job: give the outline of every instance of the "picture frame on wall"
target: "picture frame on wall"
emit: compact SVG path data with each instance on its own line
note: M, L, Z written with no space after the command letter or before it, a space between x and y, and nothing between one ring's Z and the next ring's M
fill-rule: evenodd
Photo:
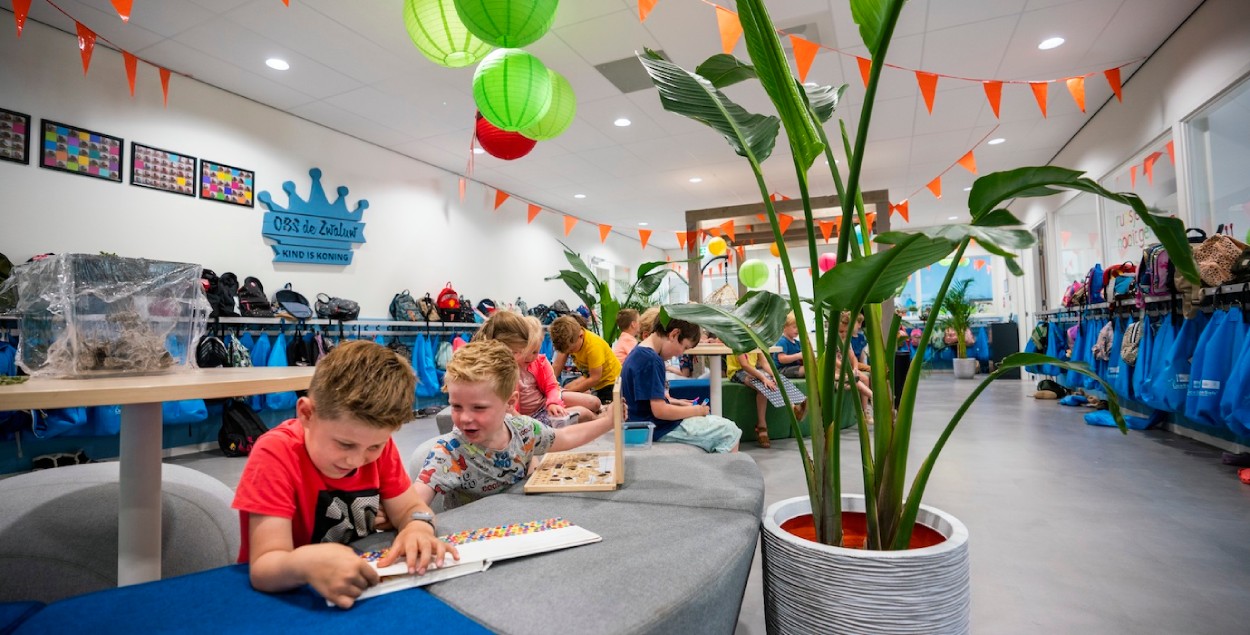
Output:
M132 142L131 149L131 185L193 197L196 197L197 167L197 158L187 155Z
M8 161L23 164L29 164L29 158L31 123L31 116L23 113L0 108L0 160Z
M254 207L255 183L255 176L253 171L201 159L200 168L199 197L202 199L215 201L247 207Z
M42 119L41 124L40 167L119 183L123 180L124 139L46 119Z

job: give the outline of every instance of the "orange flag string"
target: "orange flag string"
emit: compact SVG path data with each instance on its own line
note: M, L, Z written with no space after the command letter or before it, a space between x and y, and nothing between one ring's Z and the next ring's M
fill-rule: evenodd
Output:
M17 37L20 38L29 12L32 0L13 0L13 6Z
M988 101L996 118L1000 118L1000 112L1002 85L1002 81L984 81L983 85Z
M1122 102L1122 95L1121 72L1119 67L1114 68L1103 71L1106 78L1118 101Z
M1048 82L1029 82L1031 88L1044 118L1047 118L1047 92Z
M130 18L132 8L133 0L111 0L112 4L117 12L122 21L128 23Z
M869 213L865 215L867 224L867 231L872 232L874 231L876 217L876 213Z
M915 71L915 75L927 108L929 113L932 114L935 92L938 80L938 75L919 71Z
M871 72L871 59L856 56L858 66L864 86L867 87Z
M745 246L738 246L734 248L740 262L745 260Z
M806 78L816 55L820 48L819 45L810 41L795 35L790 35L789 38L791 42L794 53L794 57L797 71L800 82L806 81Z
M1155 152L1145 158L1143 166L1143 170L1148 179L1148 183L1153 184L1153 170L1155 162L1162 156L1162 152Z
M87 75L97 35L82 23L75 21L78 39L78 43L84 71L84 76Z
M723 51L726 54L732 54L733 50L744 32L737 14L723 7L717 6L716 11L718 26L720 33Z
M638 231L641 243L642 248L645 249L652 234L652 230L640 229Z
M1061 234L1061 239L1063 247L1067 247L1072 236L1071 232L1066 230L1062 230L1060 236Z
M896 212L902 217L904 222L909 222L909 201L905 199L898 204L891 207L891 212Z
M1175 165L1175 159L1174 142L1170 140L1167 143L1165 147L1169 160L1172 165Z
M501 190L496 190L495 196L494 207L495 210L498 210L503 203L511 196L507 193Z
M464 177L460 177L458 181L458 185L459 199L462 203L464 201L466 192L467 184L467 179Z
M722 224L719 228L729 239L731 241L735 240L735 234L734 221L730 220Z
M639 14L640 22L645 22L649 14L654 8L658 1L659 0L640 0L639 5Z
M782 235L784 235L794 220L793 216L786 214L778 214L778 224Z
M530 203L532 204L528 204L527 217L527 224L531 223L542 210L540 206Z
M122 51L124 60L124 64L131 96L134 97L137 71L137 57L127 51Z
M703 231L708 234L714 237L719 237L721 233L719 228L711 227Z
M679 246L683 250L687 248L687 236L688 232L677 231L679 232L675 232Z
M970 150L957 162L963 167L973 174L977 174L977 169L975 157L973 151Z
M574 226L577 224L578 220L576 217L565 215L564 218L564 234L566 237L569 236Z
M1137 171L1138 165L1134 165L1130 167L1130 178L1131 188L1136 188Z
M1082 113L1086 111L1085 105L1085 76L1078 76L1066 79L1065 82L1069 91Z
M818 221L818 222L823 239L827 243L829 242L833 231L834 225L833 221L823 221Z
M931 191L935 198L940 199L942 195L941 188L941 176L938 176L925 186Z
M767 222L768 220L766 215L764 214L757 214L756 217L760 222ZM777 196L775 193L773 196ZM774 198L774 203L776 199Z
M169 90L169 84L171 73L169 69L161 67L159 69L160 82L162 89L164 105L166 107L168 106Z
M605 243L608 236L612 229L612 225L601 224L597 227L599 227L599 231L601 243Z

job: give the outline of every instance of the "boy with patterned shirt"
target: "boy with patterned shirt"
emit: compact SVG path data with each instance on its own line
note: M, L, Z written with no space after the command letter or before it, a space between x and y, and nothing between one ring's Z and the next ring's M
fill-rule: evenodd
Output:
M342 344L319 361L307 395L296 402L296 417L263 434L253 447L239 483L233 505L239 511L242 541L239 562L248 562L251 586L263 592L280 592L308 584L329 601L342 608L349 608L365 589L380 582L375 570L345 543L373 534L381 511L399 532L389 552L378 564L386 567L403 555L410 573L424 573L428 566L439 566L447 553L458 556L454 548L436 538L431 510L412 487L391 434L411 418L416 377L407 362L390 350L367 340Z
M428 503L442 495L444 508L449 508L503 491L528 477L531 458L547 453L573 449L599 437L613 426L612 417L606 417L559 429L551 428L528 416L509 414L518 400L517 383L519 369L511 350L499 340L473 341L455 353L447 368L445 382L455 427L452 432L438 438L417 477L414 487L421 499Z
M557 370L562 369L569 355L571 354L577 367L588 374L565 385L565 390L572 392L590 391L604 403L610 402L612 398L612 389L621 372L621 361L617 359L608 343L599 336L584 328L573 318L567 315L557 319L550 325L549 330L553 346L558 351L552 364Z

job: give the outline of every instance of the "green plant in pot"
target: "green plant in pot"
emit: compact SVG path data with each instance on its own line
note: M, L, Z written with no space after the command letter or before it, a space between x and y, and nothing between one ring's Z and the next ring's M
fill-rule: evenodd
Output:
M969 288L973 283L973 279L960 279L951 284L941 304L942 316L939 324L943 329L954 333L956 352L953 362L955 377L963 379L972 379L976 372L977 360L968 358L966 336L971 330L972 317L979 309L979 305L969 298ZM952 262L952 267L957 266Z
M791 417L809 496L776 503L767 512L764 537L765 601L769 632L866 632L871 624L892 625L892 632L964 632L968 629L969 599L967 531L954 517L921 504L935 461L964 414L989 383L1016 367L1046 363L1099 379L1086 367L1027 352L1011 355L975 389L954 413L908 485L907 475L922 360L917 355L908 368L896 412L892 405L892 362L901 318L883 324L883 304L898 295L910 274L944 259L960 260L973 240L1022 276L1016 253L1034 244L1032 235L1004 205L1018 197L1048 196L1067 189L1093 193L1130 207L1170 252L1178 272L1196 282L1197 270L1180 221L1151 212L1136 195L1112 193L1075 171L1051 166L1021 168L979 177L969 193L970 223L872 235L866 229L862 246L848 230L838 235L838 266L825 273L813 272L812 299L799 298L792 264L760 165L772 154L780 130L784 127L805 213L808 260L817 262L815 226L808 188L808 173L817 158L825 157L841 204L841 226L868 228L860 181L877 86L904 0L850 0L851 11L873 61L855 134L842 125L837 128L848 159L845 178L839 171L824 127L832 118L844 88L803 85L791 74L777 33L762 0L739 0L736 4L751 63L716 54L691 73L649 50L638 56L658 89L663 108L714 128L752 168L779 253L789 296L763 292L748 293L732 310L697 304L668 305L663 313L700 324L737 353L770 346L778 340L787 312L795 312L809 387L810 444L801 436L798 421ZM838 321L843 312L866 315L875 426L870 430L853 385L848 338L839 336ZM863 495L844 494L839 428L848 416L855 421ZM747 80L759 81L778 114L752 113L730 100L720 89ZM814 541L804 540L778 528L789 517L810 513ZM860 512L863 549L849 549L844 513ZM936 529L943 543L911 549L917 523ZM957 269L951 266L938 291L934 306L941 307ZM931 339L941 311L933 310L925 321L922 342ZM1110 387L1104 383L1113 417L1124 431L1122 416ZM801 308L809 300L815 310L810 326Z
M546 278L546 280L561 280L573 291L597 319L592 321L592 328L610 344L616 340L620 333L615 319L621 309L635 307L641 299L654 296L667 275L681 276L667 266L665 262L648 262L640 265L634 281L624 288L621 301L612 294L608 279L600 281L579 254L565 247L564 255L573 268L560 270L557 275Z

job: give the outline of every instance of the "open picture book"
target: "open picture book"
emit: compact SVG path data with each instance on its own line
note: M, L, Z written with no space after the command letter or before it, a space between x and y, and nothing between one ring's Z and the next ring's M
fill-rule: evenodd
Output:
M599 535L560 518L469 530L440 537L456 547L460 555L459 562L448 556L440 568L429 568L424 575L408 574L406 562L402 559L387 567L377 567L376 562L385 555L386 550L365 552L361 554L378 572L382 582L362 592L360 600L484 571L497 561L554 551L602 541Z

